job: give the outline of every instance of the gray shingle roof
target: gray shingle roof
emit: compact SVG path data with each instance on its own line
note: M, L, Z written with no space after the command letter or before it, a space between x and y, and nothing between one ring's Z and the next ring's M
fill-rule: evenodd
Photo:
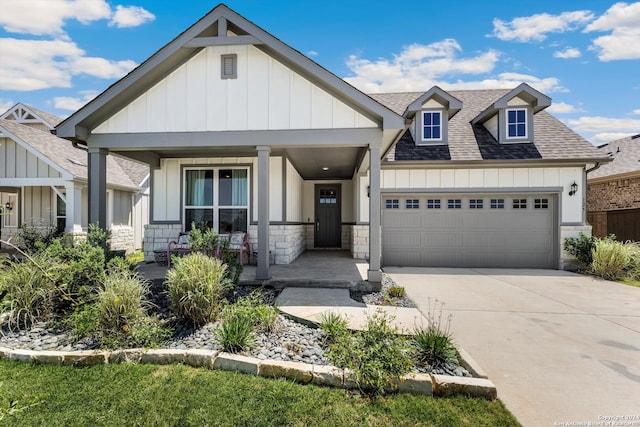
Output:
M508 93L509 89L496 89L494 90L464 90L447 92L464 103L462 110L449 121L448 148L451 161L504 160L533 160L537 159L550 160L597 160L606 157L595 147L561 122L545 111L538 112L534 117L534 141L530 143L512 144L499 144L483 125L471 125L471 120L497 100ZM442 160L442 146L417 146L405 135L390 153L389 160ZM422 92L407 92L403 93L371 94L371 97L401 115L408 105L424 93Z
M26 107L31 110L35 113L41 118L46 121L48 125L52 127L56 126L63 121L63 119L59 117L54 115L38 109L32 106L26 104L22 104Z
M640 173L640 134L616 140L597 148L604 155L613 158L612 162L604 164L598 169L588 174L589 179L606 177L635 172Z
M88 174L87 161L87 152L74 148L71 142L57 137L49 133L5 119L0 119L0 129L8 138L12 135L39 152L53 163L76 178L87 179ZM114 156L110 155L107 158L107 184L131 188L138 188L140 183L133 180Z

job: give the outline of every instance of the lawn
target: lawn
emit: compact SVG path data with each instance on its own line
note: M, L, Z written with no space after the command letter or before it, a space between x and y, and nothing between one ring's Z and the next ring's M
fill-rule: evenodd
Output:
M640 289L640 282L639 280L635 280L632 278L622 278L617 281L620 283L625 284L631 286L639 287Z
M113 426L190 426L434 426L515 426L519 425L501 402L466 397L438 398L405 394L394 395L370 401L354 393L339 389L298 384L285 380L273 380L236 373L198 369L180 365L164 366L124 364L118 365L101 365L88 368L41 366L4 360L0 360L0 423L4 426L75 426L90 425ZM17 403L18 411L7 415L11 400Z

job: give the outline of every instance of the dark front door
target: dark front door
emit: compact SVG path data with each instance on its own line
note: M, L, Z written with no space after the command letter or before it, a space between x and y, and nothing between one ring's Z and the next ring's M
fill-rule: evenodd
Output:
M315 187L315 211L316 215L315 228L315 247L328 247L337 248L341 247L341 221L340 184L317 184Z

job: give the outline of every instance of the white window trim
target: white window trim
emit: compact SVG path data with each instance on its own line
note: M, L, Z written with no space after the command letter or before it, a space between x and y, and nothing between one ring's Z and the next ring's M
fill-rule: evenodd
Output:
M420 141L424 144L437 143L441 144L444 140L443 138L444 128L443 124L444 110L438 109L436 110L422 110L421 112L420 135ZM425 122L424 117L428 112L428 114L439 113L440 115L439 123L440 133L440 138L425 138L424 135Z
M506 139L511 141L512 140L528 140L529 138L528 126L529 126L528 119L529 121L528 115L528 111L527 107L516 107L512 108L507 108L505 112L505 125ZM525 136L509 136L509 111L525 111L525 119L524 123L525 131Z
M216 233L219 233L218 227L219 225L219 209L247 209L247 223L246 225L247 231L250 224L250 207L251 203L250 198L251 193L250 188L251 180L249 167L223 166L213 166L187 167L183 168L182 197L181 205L182 215L183 229L186 229L186 215L184 215L186 209L193 209L200 208L213 210L213 228ZM247 170L247 205L219 205L219 170ZM186 181L186 173L190 170L213 170L213 205L201 206L186 205L186 193L185 189Z

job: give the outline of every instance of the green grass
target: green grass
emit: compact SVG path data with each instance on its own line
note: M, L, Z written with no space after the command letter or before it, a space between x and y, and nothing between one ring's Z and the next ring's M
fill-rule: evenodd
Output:
M640 289L640 281L632 279L633 278L622 278L617 280L620 283L625 284L631 286L639 287Z
M438 398L401 394L369 401L353 393L338 389L298 384L284 380L273 380L236 373L197 369L179 365L165 366L124 364L120 365L103 365L87 368L43 366L0 360L0 423L4 426L80 426L89 425L112 426L204 426L453 426L518 426L517 422L500 401L489 401L464 397ZM12 401L17 402L17 408L25 408L2 418Z

